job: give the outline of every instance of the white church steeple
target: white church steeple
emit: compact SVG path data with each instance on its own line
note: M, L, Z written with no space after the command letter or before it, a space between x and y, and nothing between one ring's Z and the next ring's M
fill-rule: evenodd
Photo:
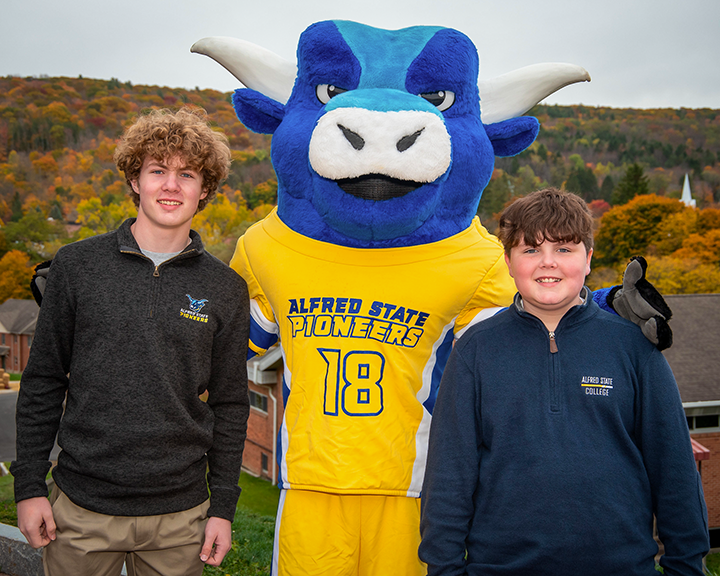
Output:
M685 176L681 200L686 206L696 208L696 200L692 198L691 191L688 176L686 172Z

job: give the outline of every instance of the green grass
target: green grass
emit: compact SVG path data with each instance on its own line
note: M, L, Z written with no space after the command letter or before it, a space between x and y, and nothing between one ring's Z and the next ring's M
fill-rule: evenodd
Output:
M13 483L13 477L10 475L0 477L0 523L17 526L17 517L14 500ZM6 461L5 466L9 468L10 463Z
M715 554L709 554L706 558L706 563L707 573L712 576L716 576L720 575L720 553Z
M12 381L17 381L21 380L22 373L7 372L9 373L11 382Z

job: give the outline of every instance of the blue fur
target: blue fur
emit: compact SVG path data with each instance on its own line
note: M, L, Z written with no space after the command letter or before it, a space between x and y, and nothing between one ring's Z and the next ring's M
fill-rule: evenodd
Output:
M278 181L278 215L290 228L311 238L341 245L365 248L418 245L443 239L465 230L475 215L480 197L492 174L495 155L505 156L519 153L533 142L539 126L535 118L518 118L484 127L481 121L477 83L478 53L471 41L459 31L434 27L416 27L395 31L380 30L349 22L320 22L311 26L302 34L298 48L298 74L292 94L285 107L251 90L238 90L233 98L238 117L252 130L274 134L271 154ZM330 109L356 107L380 111L413 110L430 111L443 119L452 144L451 164L445 174L401 197L380 201L365 200L347 194L334 182L315 173L308 159L310 139L319 118ZM448 90L455 93L455 104L441 113L418 94ZM315 95L318 84L331 84L349 91L323 105Z
M539 122L534 117L521 117L506 121L492 124L485 126L486 132L492 143L494 152L496 156L504 157L516 155L533 143L539 131Z
M280 124L284 116L285 110L282 104L273 100L254 90L248 89L237 89L233 95L232 99L235 110L238 117L243 124L251 130L257 132L270 134L274 132Z
M404 29L402 34L398 34L394 31L379 29L348 21L335 21L337 28L359 62L362 72L358 89L383 87L401 90L405 89L405 79L408 68L418 55L430 38L441 28L420 26Z

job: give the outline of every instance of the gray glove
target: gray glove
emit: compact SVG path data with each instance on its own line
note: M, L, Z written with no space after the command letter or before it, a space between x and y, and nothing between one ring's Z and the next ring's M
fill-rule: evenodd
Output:
M672 331L668 325L672 312L659 292L646 279L647 261L642 257L633 257L626 268L623 278L623 284L612 289L608 295L607 302L620 316L640 326L644 335L661 351L672 346Z
M38 305L41 305L47 281L47 277L52 260L46 261L39 264L35 267L35 273L30 282L31 291Z

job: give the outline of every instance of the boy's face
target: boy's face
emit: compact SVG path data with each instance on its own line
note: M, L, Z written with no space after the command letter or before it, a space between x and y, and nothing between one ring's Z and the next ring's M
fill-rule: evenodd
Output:
M144 218L153 226L166 229L179 228L188 226L197 210L199 201L207 195L202 186L203 182L202 174L186 166L185 160L178 156L163 160L159 160L149 157L145 158L138 179L131 181L133 189L139 196L138 218Z
M526 311L541 318L545 315L561 316L573 306L580 303L579 295L590 268L592 249L587 253L584 243L562 242L551 242L546 240L536 247L528 246L523 242L511 249L510 254L505 256L509 271L523 300Z

